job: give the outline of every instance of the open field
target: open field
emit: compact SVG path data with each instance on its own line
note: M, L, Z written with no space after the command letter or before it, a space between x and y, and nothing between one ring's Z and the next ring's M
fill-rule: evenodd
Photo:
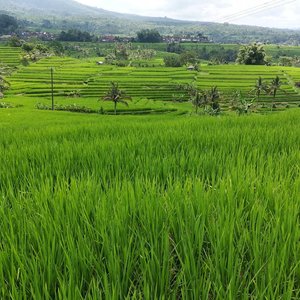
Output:
M300 81L300 69L284 67L220 65L202 65L199 72L180 68L166 68L159 65L163 59L159 56L153 60L153 67L117 67L109 65L96 65L101 58L80 59L57 57L46 58L26 66L21 66L8 78L10 85L3 101L14 104L14 108L0 108L0 209L0 299L59 299L63 300L100 299L210 299L214 300L233 299L300 299L300 197L300 94L294 83ZM278 75L282 82L282 88L275 100L263 94L258 102L277 105L272 114L256 114L241 116L227 112L231 95L237 89L247 96L260 75L268 82ZM219 117L191 114L193 108L186 95L178 86L192 82L203 90L217 84L222 95L221 104L226 113ZM133 98L128 107L117 107L127 113L138 111L140 116L114 116L97 114L99 109L111 111L114 104L97 100L108 90L111 81L115 81ZM95 112L90 114L36 110L36 103L50 105L50 67L54 67L55 104L75 104L92 108ZM17 53L1 51L0 61L17 66ZM183 102L173 102L177 97Z
M0 299L7 299L260 299L300 299L300 229L299 225L300 157L300 110L292 110L271 115L252 115L247 117L229 116L219 118L169 115L145 117L107 116L38 111L25 107L10 109L0 109L0 152L2 156L0 167Z
M19 65L20 63L21 57L20 59L21 52L20 48L13 47L9 47L5 46L0 43L0 63L8 65L13 67Z
M300 81L300 69L291 67L224 65L211 66L207 65L202 65L199 72L195 71L189 71L184 68L148 67L119 67L108 65L97 65L96 62L100 59L81 59L53 57L43 59L26 67L22 67L9 78L12 87L7 93L8 97L22 96L36 98L36 102L48 103L50 98L50 68L54 66L54 80L56 100L60 103L76 103L85 105L90 107L101 106L105 108L112 107L112 104L106 103L99 104L98 99L106 93L112 81L118 82L121 88L125 90L133 99L131 108L147 106L150 102L152 107L176 107L182 111L186 111L187 103L177 104L172 103L174 99L188 100L188 94L179 88L184 84L193 83L202 89L208 89L214 85L218 87L222 95L221 106L226 110L230 104L232 93L237 90L241 91L244 95L249 97L249 93L253 88L259 76L269 82L277 76L279 76L283 84L275 99L263 93L259 100L261 104L271 105L271 103L276 103L278 109L284 109L288 107L299 107L300 103L299 89L295 88L295 82ZM73 95L81 97L74 98Z

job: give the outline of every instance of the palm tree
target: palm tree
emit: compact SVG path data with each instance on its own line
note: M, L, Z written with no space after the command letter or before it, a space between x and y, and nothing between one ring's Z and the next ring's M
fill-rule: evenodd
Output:
M199 107L205 107L208 103L207 94L205 91L199 90L197 86L194 84L186 84L188 85L184 85L183 89L189 94L189 97L190 101L194 107L195 108L195 112L197 115Z
M198 109L201 107L205 107L207 104L208 103L207 98L207 94L203 91L195 90L194 94L192 95L191 96L191 101L195 109L196 114L198 113Z
M220 110L220 103L219 105L220 94L218 89L217 86L213 86L209 92L208 91L209 102L212 109L215 113L218 113Z
M102 99L105 101L110 101L114 102L114 110L115 116L117 113L117 105L118 103L122 103L127 106L128 106L128 103L124 99L131 100L131 97L126 95L127 94L123 91L119 89L119 87L118 83L112 82L111 81L111 86L107 92L107 93Z
M274 96L272 97L275 98L278 90L280 90L281 84L282 86L282 83L278 75L271 81L270 89L270 93Z
M278 75L271 81L269 88L269 92L273 97L272 110L275 105L275 99L278 91L283 91L285 93L287 92L281 88L282 84L283 84Z
M262 77L260 75L256 82L254 88L249 92L252 93L254 92L256 97L258 101L260 97L262 92L267 92L267 86L263 81Z

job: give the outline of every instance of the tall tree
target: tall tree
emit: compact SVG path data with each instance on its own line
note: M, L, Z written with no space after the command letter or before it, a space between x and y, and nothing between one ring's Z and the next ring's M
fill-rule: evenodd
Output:
M115 116L117 113L117 104L120 103L124 104L124 105L128 106L128 102L124 100L131 100L131 97L125 94L127 93L118 88L120 87L119 86L118 83L114 82L111 82L111 86L107 92L107 93L103 98L104 101L110 101L114 102L114 110Z
M254 87L250 92L250 93L254 93L258 100L259 100L260 96L261 96L262 92L266 92L267 90L267 86L263 81L262 77L260 75L256 82Z
M16 19L14 17L4 14L0 14L0 34L10 34L14 32L15 32L18 27L18 23Z
M158 43L162 41L162 38L159 32L155 29L144 29L138 32L137 33L137 40L138 42L147 43Z
M267 62L265 60L266 54L263 46L256 43L253 44L244 46L242 46L239 50L239 51L237 59L237 63L241 64L250 65L263 65Z
M208 91L209 102L212 110L213 110L214 113L219 113L220 111L220 103L219 105L220 94L218 89L217 86L212 86L214 87L211 87L210 91Z
M195 109L196 114L198 113L198 109L202 107L205 107L208 103L208 98L206 93L204 92L206 91L199 91L197 88L191 95L191 101Z
M272 96L273 100L272 107L273 109L275 106L275 99L277 95L278 91L284 91L282 92L286 93L286 91L280 87L283 85L282 81L281 81L279 76L277 75L271 82L269 88L269 92Z
M278 90L281 90L282 83L278 75L271 81L270 88L270 92L272 95L274 99L275 99L275 98L277 94Z

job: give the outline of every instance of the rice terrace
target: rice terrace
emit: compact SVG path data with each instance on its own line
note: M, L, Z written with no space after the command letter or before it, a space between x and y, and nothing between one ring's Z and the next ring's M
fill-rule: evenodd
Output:
M182 22L166 18L149 18L107 13L113 25L108 26L105 11L89 11L90 7L71 1L57 0L74 14L54 17L46 14L46 7L35 7L33 3L23 16L17 8L24 9L23 2L18 0L11 6L3 3L3 7L14 12L14 17L0 14L0 134L0 299L223 299L300 299L300 50L298 32L230 24ZM76 9L90 16L90 20L74 13ZM254 42L242 43L246 36L244 30ZM81 29L64 29L78 23ZM118 29L120 34L100 34ZM203 34L196 31L196 25L201 27ZM44 14L38 17L41 8Z

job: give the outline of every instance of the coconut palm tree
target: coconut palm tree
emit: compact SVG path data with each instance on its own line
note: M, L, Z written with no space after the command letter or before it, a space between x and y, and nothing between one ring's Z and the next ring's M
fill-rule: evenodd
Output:
M278 75L271 81L270 90L270 94L272 94L273 98L275 98L277 94L277 91L281 89L280 88L282 84L282 83Z
M267 92L267 86L263 81L262 77L260 75L256 82L254 87L250 92L250 93L254 93L257 98L258 101L260 97L262 93L263 92Z
M105 101L110 101L114 102L114 110L115 116L117 113L117 105L118 103L122 103L127 106L128 106L128 103L124 100L131 100L131 97L125 94L127 93L119 89L119 87L118 83L114 82L111 82L111 86L107 92L107 93L102 99Z
M220 112L220 103L219 105L220 94L218 89L217 86L213 86L213 88L212 86L209 92L208 90L208 97L211 108L215 114Z
M283 91L285 93L287 92L280 87L283 85L282 81L281 81L279 76L277 75L271 82L269 86L269 90L270 96L271 94L273 98L272 109L275 107L275 99L278 91Z
M197 114L200 107L205 107L208 103L207 93L205 91L199 90L197 86L194 84L186 84L188 85L184 85L183 88L189 95L190 102L191 102L195 109L195 113Z

